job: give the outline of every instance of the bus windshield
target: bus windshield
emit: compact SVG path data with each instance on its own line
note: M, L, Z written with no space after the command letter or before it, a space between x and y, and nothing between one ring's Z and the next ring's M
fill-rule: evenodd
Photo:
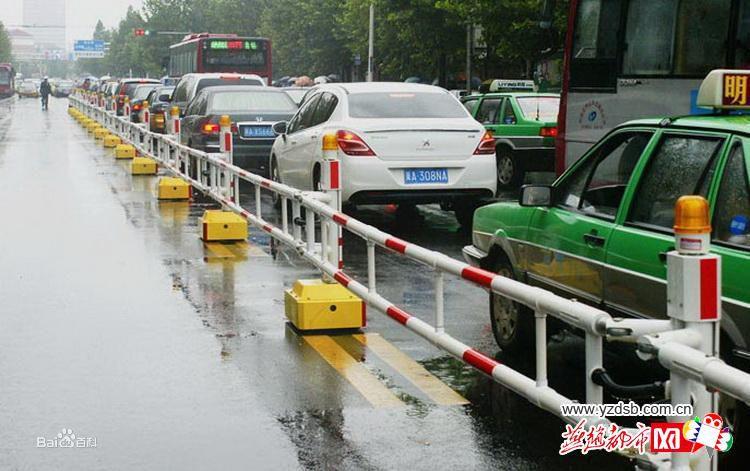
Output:
M261 69L266 66L266 55L264 51L260 50L225 50L209 49L204 52L204 63L206 72L221 71L226 71L230 69L237 72L246 72Z
M3 68L0 68L0 84L5 85L9 85L10 83L10 77L11 79L10 73L7 69Z

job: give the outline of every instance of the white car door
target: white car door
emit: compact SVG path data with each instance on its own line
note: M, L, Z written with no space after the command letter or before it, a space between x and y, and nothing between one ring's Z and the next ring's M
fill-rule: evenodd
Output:
M299 189L307 190L312 189L312 179L310 175L311 161L311 144L314 139L314 130L310 130L315 109L319 95L315 95L305 102L291 122L292 127L287 134L286 139L282 146L283 151L280 160L279 165L283 182Z

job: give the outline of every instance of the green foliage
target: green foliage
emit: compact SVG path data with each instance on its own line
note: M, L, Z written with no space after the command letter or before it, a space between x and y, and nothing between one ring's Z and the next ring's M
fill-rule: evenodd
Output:
M443 84L452 77L461 78L464 72L467 23L481 26L488 51L474 56L476 75L515 77L530 76L533 64L547 54L562 49L569 0L556 0L552 28L542 29L539 25L544 0L144 0L142 10L129 9L117 28L108 31L99 23L94 33L95 38L111 42L110 49L104 60L79 60L79 69L98 74L124 75L128 74L158 76L164 74L168 58L169 45L179 41L183 35L154 34L144 37L133 36L134 28L156 31L231 33L269 37L273 43L274 75L316 75L336 73L347 79L364 79L367 62L369 4L374 2L376 13L375 67L377 79L403 80L411 75L429 80L440 78ZM355 67L354 56L360 56L361 65Z
M11 44L10 39L4 26L2 22L0 22L0 62L11 62Z

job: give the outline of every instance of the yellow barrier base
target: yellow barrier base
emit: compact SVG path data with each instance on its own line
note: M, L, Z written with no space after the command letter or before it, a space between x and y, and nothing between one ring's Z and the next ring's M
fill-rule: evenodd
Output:
M102 127L97 127L99 128L95 128L93 133L94 135L95 140L103 140L105 136L106 136L110 133L109 132L106 128Z
M95 129L100 128L100 126L98 122L92 120L87 124L86 123L85 127L90 134L93 133Z
M136 158L135 149L132 145L126 144L117 144L115 148L115 158L120 159L131 159Z
M132 159L131 168L131 173L134 175L156 175L158 167L156 161L152 159L143 157L136 157Z
M206 210L202 217L202 235L201 237L204 242L219 241L243 241L247 239L248 235L248 225L246 220L232 212L219 210Z
M158 187L158 199L163 200L183 200L191 198L192 189L191 185L185 181L179 178L169 177L163 177L159 180Z
M354 329L365 327L365 305L361 299L354 295L339 283L326 283L319 279L313 280L297 280L291 289L285 291L285 313L290 322L300 331L321 330Z
M118 145L121 144L121 139L117 136L111 134L106 136L103 139L103 147L108 148L114 148Z

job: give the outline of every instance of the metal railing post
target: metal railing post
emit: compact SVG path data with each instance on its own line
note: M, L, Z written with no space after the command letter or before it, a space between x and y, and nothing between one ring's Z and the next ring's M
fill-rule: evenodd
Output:
M535 310L535 343L536 365L536 383L537 387L548 387L547 366L547 332L546 315L543 311ZM593 390L591 394L596 394Z
M219 120L220 130L219 129L220 145L220 151L222 154L222 159L228 164L233 165L233 140L231 126L232 125L230 117L227 115L222 115ZM231 193L234 186L230 179L230 175L228 170L222 170L221 172L222 180L222 190L225 198L231 198ZM259 212L256 216L260 217ZM238 199L234 201L238 203Z
M719 357L718 344L721 314L721 260L719 256L709 253L711 232L708 203L702 196L684 196L678 199L675 208L675 250L667 253L667 313L676 325L696 332L700 338L700 350L708 357ZM708 413L718 413L718 394L710 391L700 382L689 379L677 371L671 370L672 404L693 403L693 415L701 419ZM673 453L672 458L675 468L692 466L695 471L716 470L718 459L711 460L708 454L700 454L691 461L686 460L683 453ZM682 417L678 420L685 421L691 417Z
M322 189L329 197L328 205L335 211L341 212L341 176L340 163L338 159L338 142L335 134L325 134L322 138L322 152L324 161L322 166L321 177ZM327 260L334 266L340 269L343 267L341 242L342 238L342 232L340 226L332 219L328 219L324 221L327 225L326 235L328 239L327 244Z

